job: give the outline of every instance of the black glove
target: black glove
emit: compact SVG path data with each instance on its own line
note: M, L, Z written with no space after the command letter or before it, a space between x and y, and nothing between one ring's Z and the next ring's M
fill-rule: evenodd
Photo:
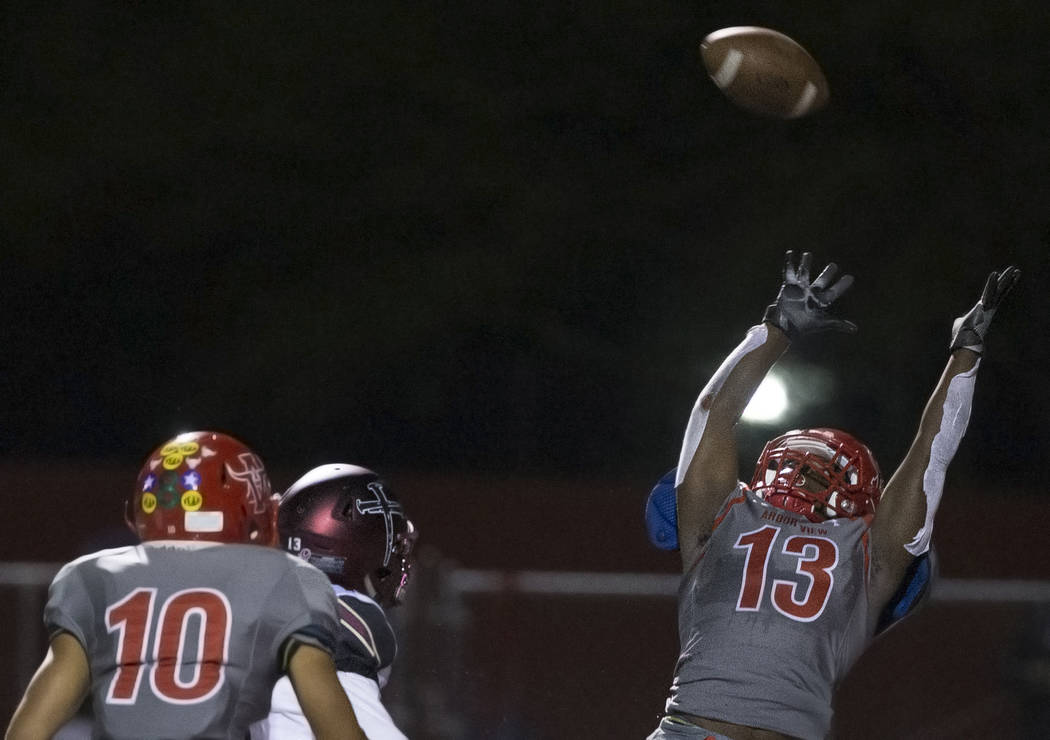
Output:
M990 324L1001 301L1010 292L1020 275L1019 269L1014 266L1009 266L1000 273L995 271L990 273L979 301L967 314L956 319L953 323L950 347L952 351L963 348L982 354L984 347L984 340Z
M835 282L834 278L838 271L837 265L830 262L811 284L809 274L813 255L809 252L804 252L797 268L794 264L794 252L789 250L786 254L783 284L775 302L767 307L763 320L778 327L792 339L804 334L830 330L856 333L857 327L852 322L828 316L828 309L852 284L854 278L850 275L844 275Z

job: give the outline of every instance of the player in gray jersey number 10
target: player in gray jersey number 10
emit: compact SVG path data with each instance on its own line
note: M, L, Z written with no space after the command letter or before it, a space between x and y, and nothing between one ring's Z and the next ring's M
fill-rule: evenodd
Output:
M833 690L885 623L885 615L927 554L946 473L968 424L976 377L991 319L1020 274L1014 266L990 274L978 303L951 326L948 362L921 416L918 430L902 462L884 486L877 462L868 447L843 430L821 428L794 430L767 443L750 484L739 481L735 426L759 384L797 336L825 331L856 332L854 324L832 316L829 309L853 282L831 263L811 281L811 255L805 252L798 264L788 251L782 288L760 322L725 360L700 393L688 422L674 480L672 506L663 508L660 523L677 522L676 532L652 526L652 498L646 516L654 544L676 541L683 569L678 611L680 651L664 716L649 740L686 737L743 740L820 739L831 730Z
M95 737L125 740L148 738L245 738L250 724L266 717L273 685L286 674L315 736L320 739L359 740L366 738L340 685L333 659L338 622L336 600L325 575L312 565L276 549L277 502L262 462L254 452L230 436L213 432L186 432L161 445L146 460L126 509L127 520L143 544L99 551L65 565L52 582L44 614L51 646L8 726L6 740L36 740L53 737L90 695Z

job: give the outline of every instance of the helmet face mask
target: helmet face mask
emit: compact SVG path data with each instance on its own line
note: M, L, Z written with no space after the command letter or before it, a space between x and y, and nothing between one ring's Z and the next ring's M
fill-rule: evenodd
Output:
M387 564L370 573L365 574L366 593L384 606L400 605L403 601L404 594L414 562L413 554L417 533L414 526L410 520L405 520L408 528L395 536Z
M276 502L265 467L257 455L243 443L225 434L205 431L183 433L157 447L147 458L139 474L133 496L126 503L126 519L133 532L143 541L166 539L208 541L272 546L276 544Z
M759 459L751 486L755 493L772 505L803 516L817 523L832 518L864 518L873 516L881 494L881 478L877 463L869 449L857 439L839 430L820 428L789 432L767 443Z
M332 582L368 595L385 607L401 603L413 563L412 553L417 535L413 524L406 518L402 505L375 472L359 466L347 464L328 464L312 469L295 482L281 497L278 518L281 545L289 552L311 563L327 574Z

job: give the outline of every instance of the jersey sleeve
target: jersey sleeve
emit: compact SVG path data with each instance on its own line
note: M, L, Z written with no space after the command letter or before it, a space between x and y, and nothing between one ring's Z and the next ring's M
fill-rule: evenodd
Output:
M712 524L712 529L717 528L726 517L733 506L742 503L746 500L750 490L743 482L738 481L736 487L730 492L726 496L721 507Z
M355 591L339 591L337 599L337 609L339 620L338 640L335 656L338 671L355 673L379 681L381 671L392 664L397 650L396 637L383 609L374 601Z
M62 632L67 632L73 635L90 654L92 647L88 638L96 633L93 627L95 616L95 610L85 578L84 567L81 561L75 561L64 566L54 578L49 588L47 601L44 611L44 622L49 640Z
M270 599L271 604L277 611L281 626L274 634L273 654L277 656L279 669L283 672L287 669L287 661L293 649L300 644L310 644L334 655L337 629L336 601L327 576L312 566L287 554L288 568L285 574L276 585Z

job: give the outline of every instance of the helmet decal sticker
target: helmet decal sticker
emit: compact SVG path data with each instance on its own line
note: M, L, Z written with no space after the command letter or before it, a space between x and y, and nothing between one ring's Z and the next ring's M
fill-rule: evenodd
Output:
M229 461L225 465L226 471L233 479L243 483L247 486L248 492L247 498L253 505L254 513L258 514L265 511L267 502L271 495L270 484L262 462L258 456L250 452L241 452L236 459L241 466L241 470L235 470Z
M184 492L181 497L181 505L184 511L196 511L202 508L203 502L203 496L199 490L201 479L201 474L193 470L184 473L181 477L181 481Z
M275 521L276 505L264 463L243 442L219 432L195 431L182 433L155 448L146 459L140 472L133 508L133 525L141 540L164 539L182 539L274 545L276 534Z
M157 498L153 492L156 482L156 477L151 473L144 478L142 485L142 495L140 501L140 506L143 512L150 515L157 507Z
M390 499L379 481L374 481L367 484L367 488L376 498L367 500L362 498L357 499L355 506L358 512L364 515L383 515L386 533L386 546L384 556L383 567L388 567L393 547L395 530L393 520L394 516L404 518L403 508L400 502Z
M164 474L160 481L160 489L158 499L160 506L165 509L171 509L177 506L181 497L181 492L178 488L178 475L173 471L169 471Z
M304 558L309 563L323 572L330 574L338 575L343 571L346 561L346 557L319 555L312 555L308 558Z
M216 452L206 446L201 447L196 441L179 444L174 443L166 445L157 453L159 457L149 460L149 468L154 471L159 466L163 466L167 470L175 470L185 463L191 470L195 470L200 464L203 458L215 456Z
M195 470L200 464L203 458L211 457L218 453L204 445L201 449L201 453L199 457L191 457L186 459L185 461L187 465L191 470Z
M161 448L160 453L163 459L163 467L168 470L173 470L179 467L185 458L195 454L200 448L197 442L186 442L184 443L171 443Z

